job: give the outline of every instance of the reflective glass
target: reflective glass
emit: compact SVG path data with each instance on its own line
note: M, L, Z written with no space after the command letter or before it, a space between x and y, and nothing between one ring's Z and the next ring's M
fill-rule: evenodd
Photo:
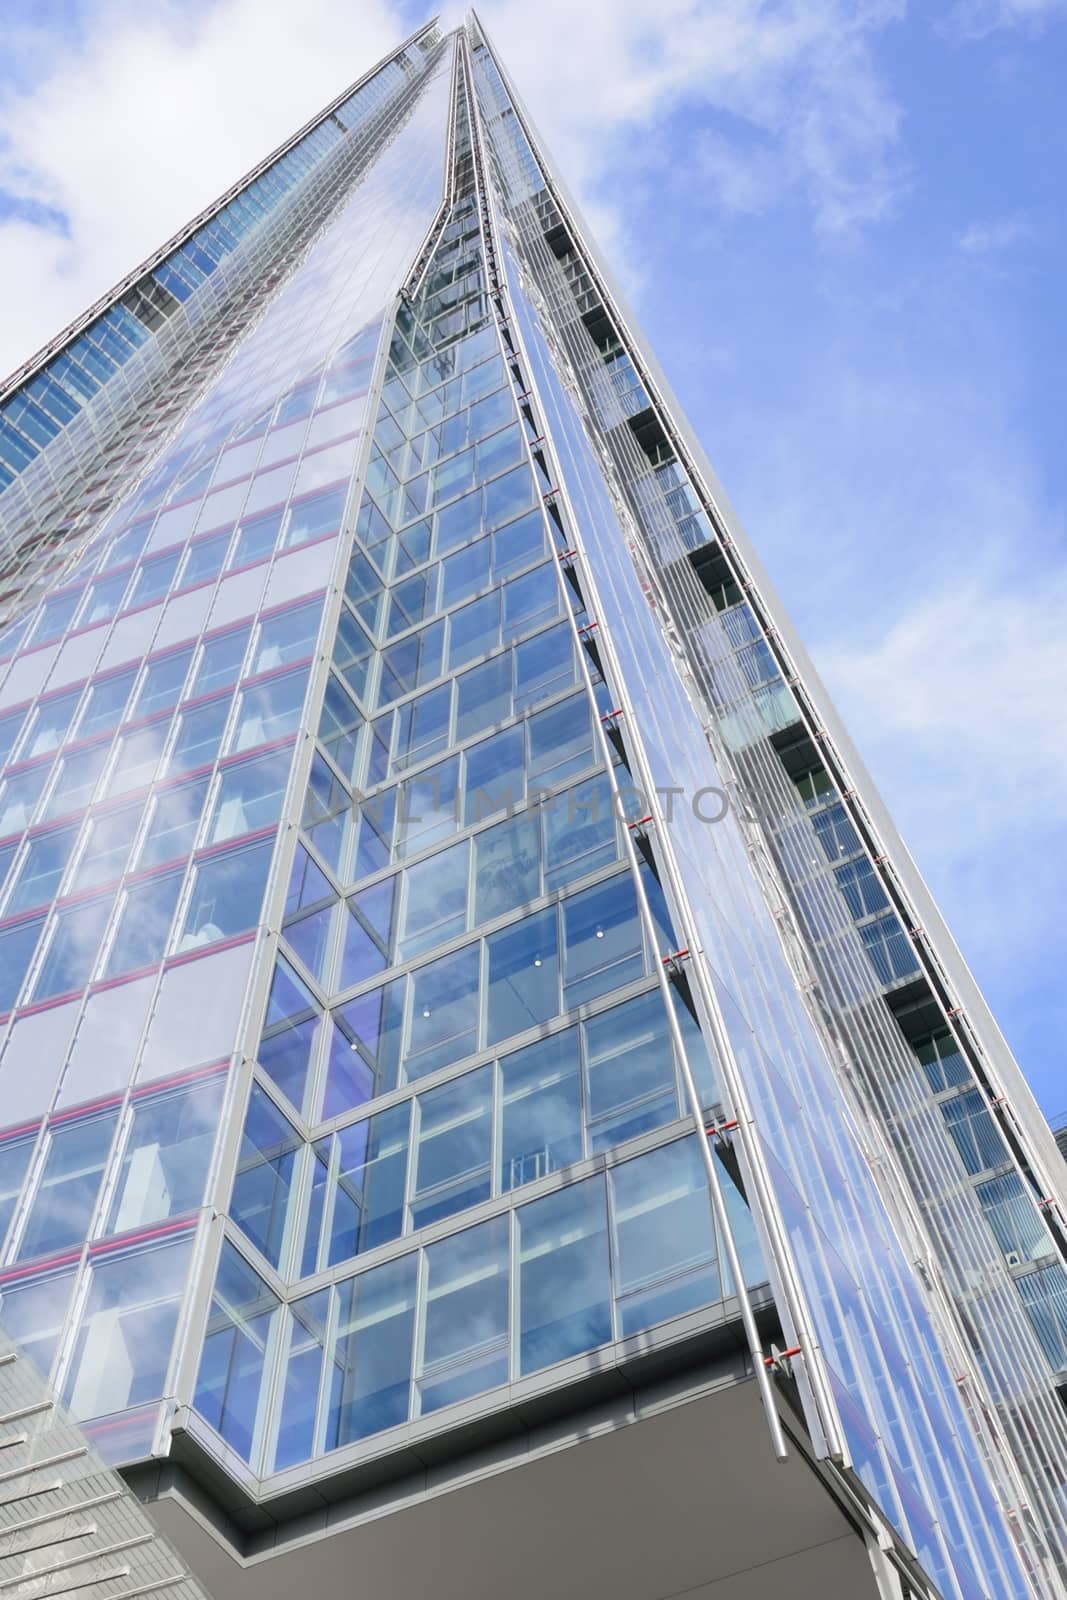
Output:
M337 1335L332 1357L326 1448L335 1448L407 1421L409 1415L417 1269L417 1259L411 1253L340 1284L337 1290Z
M509 1219L503 1215L429 1246L426 1252L426 1276L422 1307L419 1371L415 1388L415 1412L424 1415L507 1382L509 1366Z
M90 1117L73 1119L56 1124L50 1129L43 1171L22 1234L17 1256L22 1259L56 1253L82 1241L85 1237L87 1220L91 1217L102 1173L116 1124L117 1113L113 1110Z
M580 1159L583 1153L580 1055L578 1029L571 1028L502 1058L499 1064L501 1115L500 1184L503 1191L518 1187Z
M608 1342L613 1337L606 1209L603 1176L597 1176L522 1206L517 1210L518 1240L519 1371L525 1375Z

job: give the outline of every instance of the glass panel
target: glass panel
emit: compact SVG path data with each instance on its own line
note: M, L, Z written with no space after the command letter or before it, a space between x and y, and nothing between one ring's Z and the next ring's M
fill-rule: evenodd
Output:
M85 1237L116 1122L117 1112L111 1111L93 1117L74 1119L51 1127L42 1176L24 1228L18 1254L20 1259L56 1253L82 1241Z
M36 1144L37 1129L30 1134L0 1142L0 1247L9 1223L14 1213L15 1207L30 1159Z
M242 849L209 857L196 864L192 893L177 948L184 951L244 932L258 923L274 842L272 837Z
M614 1145L673 1119L678 1114L673 1055L664 1008L657 990L587 1020L583 1025L586 1066L586 1097L590 1147L594 1151Z
M668 1318L717 1301L722 1293L716 1258L715 1237L703 1164L693 1138L670 1144L609 1170L609 1190L616 1247L616 1296L621 1337L630 1336Z
M488 962L487 1043L492 1044L508 1036L549 1020L559 1012L559 974L556 909L551 907L491 936L486 941Z
M161 960L165 950L184 874L178 871L158 875L129 886L124 894L115 933L104 969L104 977L110 977L154 965Z
M570 898L563 903L563 1008L568 1009L621 986L640 976L644 970L641 932L633 882L628 872Z
M491 919L537 898L541 887L538 820L536 814L523 813L475 835L474 919L476 923Z
M611 1297L606 1212L603 1176L597 1176L520 1207L516 1212L519 1244L519 1371L525 1375L609 1341L612 1337Z
M455 1061L477 1048L478 1036L480 947L474 945L435 961L415 972L410 981L409 1034L405 1060L406 1077L410 1081Z
M138 691L133 709L140 718L172 706L177 702L187 674L192 655L191 649L185 649L148 663Z
M404 912L403 931L398 950L399 959L405 960L463 931L467 924L469 861L469 841L465 840L407 869L404 875Z
M50 902L57 891L78 832L78 824L40 834L30 840L8 897L5 914L10 915L15 912Z
M418 1134L411 1214L412 1227L419 1228L489 1198L491 1190L492 1070L487 1066L418 1097Z
M219 1121L226 1075L220 1074L162 1093L134 1098L130 1129L123 1153L116 1186L104 1229L105 1233L120 1233L193 1210L200 1205Z
M311 994L287 962L279 956L276 962L268 1003L266 1023L257 1054L259 1064L295 1108L302 1109L307 1091L311 1057L320 1022L320 1015Z
M333 1357L326 1448L335 1448L407 1421L409 1410L417 1263L413 1253L361 1274L337 1287L338 1332Z
M56 914L45 955L33 986L32 998L37 1001L80 989L90 977L103 931L113 904L110 898L64 908Z
M608 775L602 774L573 789L546 801L541 808L544 848L546 890L558 888L613 861L618 853L613 796Z
M234 1221L275 1267L279 1266L285 1242L298 1153L304 1145L292 1126L258 1085L253 1084L243 1131L237 1171L233 1186L230 1213Z
M138 868L142 869L187 857L192 849L208 789L208 777L161 791L151 800L149 821L137 861Z
M337 1135L338 1166L327 1252L327 1265L332 1265L400 1236L403 1228L405 1187L409 1138L410 1106L407 1102L345 1129Z
M205 842L213 844L273 825L279 819L292 757L291 747L248 761L227 766L221 771Z
M426 1290L421 1322L419 1376L416 1385L416 1413L425 1415L508 1381L509 1279L509 1218L500 1216L429 1247L426 1251Z
M17 1342L21 1354L31 1360L44 1378L48 1376L63 1327L65 1315L75 1277L74 1268L61 1271L52 1271L6 1284L0 1281L0 1320L7 1334Z
M260 1398L266 1366L266 1353L277 1304L268 1287L227 1241L223 1246L193 1404L197 1411L244 1460L250 1461L262 1427Z
M316 1420L326 1338L330 1291L323 1290L294 1303L289 1310L289 1342L283 1383L276 1407L279 1419L271 1470L276 1471L309 1458L314 1452Z
M531 716L528 725L529 751L529 778L531 785L537 780L548 788L594 763L594 749L591 708L587 696L583 694Z
M145 1250L127 1251L92 1262L90 1293L77 1335L70 1371L64 1389L64 1398L77 1418L100 1416L163 1397L167 1391L167 1373L191 1246L190 1235Z
M0 1011L9 1010L14 1004L35 951L44 918L38 917L21 921L0 930Z
M206 641L202 646L190 689L191 694L198 697L237 682L247 645L249 627L241 627Z
M466 751L464 757L463 803L463 825L475 823L501 809L509 811L521 805L525 797L525 773L522 725L506 729Z
M500 1186L505 1191L542 1177L583 1157L579 1041L577 1028L571 1028L503 1058L499 1064L502 1113L502 1135L500 1165Z
M214 763L230 710L230 697L224 696L205 704L183 711L178 718L176 736L166 764L165 776L174 776Z

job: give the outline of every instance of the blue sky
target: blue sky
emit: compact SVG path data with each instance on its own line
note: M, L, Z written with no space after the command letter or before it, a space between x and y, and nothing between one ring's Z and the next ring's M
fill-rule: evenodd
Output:
M1061 391L1067 356L1064 316L1067 0L661 0L654 12L631 1L485 0L479 9L629 297L1048 1113L1067 1111L1061 1044L1067 1013L1063 797L1067 784L1067 489ZM11 44L0 67L0 295L19 311L0 327L0 367L11 368L425 16L406 2L313 0L52 0L3 21Z

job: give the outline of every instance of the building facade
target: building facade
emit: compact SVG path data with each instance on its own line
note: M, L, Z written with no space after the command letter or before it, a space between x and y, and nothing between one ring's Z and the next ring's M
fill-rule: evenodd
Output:
M1067 1594L1067 1298L1064 1169L1051 1133L477 19L453 34L422 28L14 376L0 401L0 742L0 1241L0 1321L220 1599L363 1574L392 1593L610 1593L645 1600L672 1593L1005 1597Z

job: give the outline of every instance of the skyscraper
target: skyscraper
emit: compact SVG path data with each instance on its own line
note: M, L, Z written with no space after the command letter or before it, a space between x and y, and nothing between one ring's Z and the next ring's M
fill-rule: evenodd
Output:
M406 1594L716 1595L1053 1596L1067 1592L1067 1294L1063 1164L1042 1116L478 21L454 34L423 27L15 375L0 402L0 559L3 563L0 827L1 1320L218 1597L291 1593L297 1581Z

